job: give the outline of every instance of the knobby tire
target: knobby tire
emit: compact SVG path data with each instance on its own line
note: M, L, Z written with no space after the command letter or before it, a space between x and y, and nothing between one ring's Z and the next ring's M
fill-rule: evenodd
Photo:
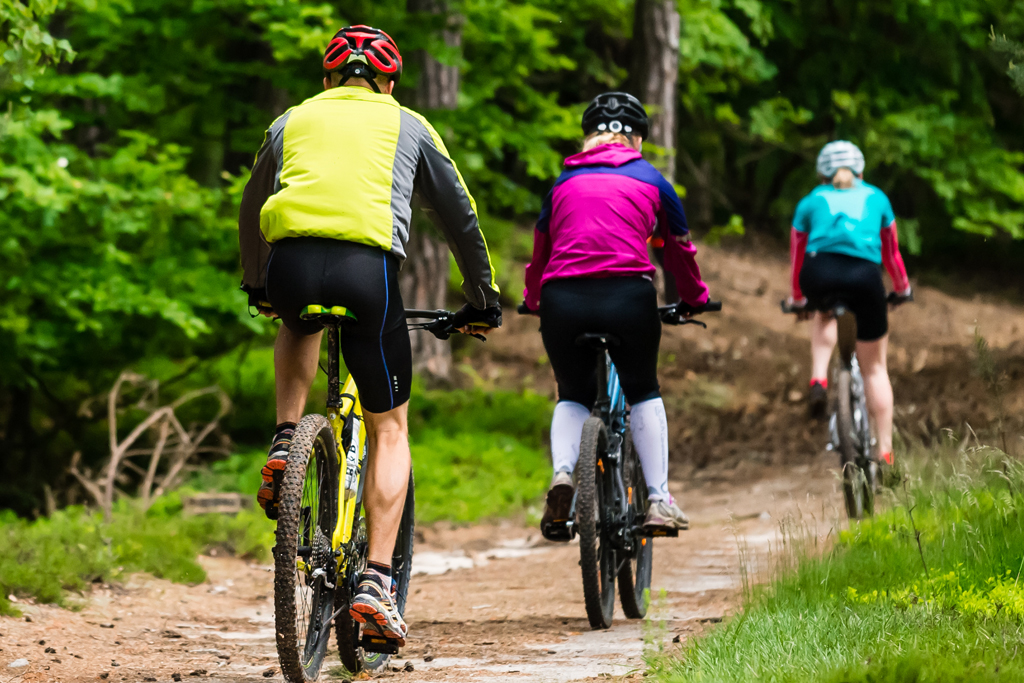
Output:
M849 519L860 519L871 514L873 507L873 492L861 465L860 447L867 445L861 444L854 418L854 398L852 394L852 376L850 370L844 368L839 371L837 386L838 397L837 412L837 426L839 438L839 447L843 477L844 496Z
M586 610L590 626L595 629L605 629L610 627L613 617L615 596L614 583L616 570L614 552L609 543L604 539L602 519L606 502L605 476L599 467L607 446L607 436L603 422L598 417L591 417L584 423L580 449L580 457L576 468L577 478L577 496L576 521L580 543L580 557Z
M308 572L300 571L297 566L299 546L312 547L317 528L326 537L328 545L337 520L337 500L339 468L335 442L329 422L322 415L307 415L299 423L294 434L279 494L279 516L276 529L274 594L277 649L282 672L289 683L302 683L317 679L326 654L329 633L322 638L316 638L333 611L335 591L327 586L323 577L309 581ZM307 555L307 562L312 562L312 555Z
M653 539L641 535L634 538L633 554L622 565L617 577L620 602L625 616L630 619L643 619L646 614L650 599L649 591L652 577ZM635 528L642 525L649 507L647 486L642 472L642 468L633 443L631 432L627 429L623 451L622 472L624 485L627 489L627 497L632 489L631 509L632 513L631 525Z

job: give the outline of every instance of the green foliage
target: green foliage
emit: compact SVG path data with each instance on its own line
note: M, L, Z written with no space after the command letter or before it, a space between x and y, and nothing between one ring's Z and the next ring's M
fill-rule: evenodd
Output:
M428 430L410 439L416 479L416 493L417 519L427 523L442 519L469 523L487 517L498 517L523 511L526 505L537 500L546 489L550 479L550 462L544 449L528 446L514 437L485 431L469 430L452 435L439 430Z
M464 391L425 391L418 382L414 387L409 413L410 437L417 488L417 517L425 523L441 519L469 521L519 512L543 493L550 479L550 464L545 445L552 409L549 399L532 392L486 391L479 389Z
M1021 549L1024 545L1024 468L1016 460L993 458L962 467L949 478L918 483L891 510L842 532L834 548L825 557L801 556L794 571L782 574L755 595L744 610L722 627L689 645L680 659L654 661L659 681L833 681L837 682L1020 680L1024 666L1014 654L1024 638L1024 586L1021 582ZM919 531L923 555L916 542ZM907 505L914 511L912 524Z
M951 228L984 236L1024 237L1024 181L1019 122L1024 106L1019 98L990 95L990 85L998 76L986 52L989 27L994 21L1018 33L1024 26L1024 9L1014 1L970 0L847 3L836 6L811 0L691 0L680 4L684 31L681 71L683 94L683 180L708 221L713 210L722 217L739 212L754 223L768 221L782 233L797 201L814 184L813 157L827 139L848 138L863 146L868 163L867 178L890 193L899 216L921 221L923 246L947 247L940 235Z
M452 436L466 431L503 434L515 437L530 447L538 448L544 444L549 430L552 406L547 398L529 390L523 392L471 390L457 391L424 390L421 383L415 382L413 388L409 411L409 421L410 433L415 436L427 430L439 430Z
M6 31L0 43L0 92L13 93L22 90L31 90L35 84L35 78L44 72L47 64L55 64L65 60L72 60L75 54L68 41L52 37L39 22L53 13L58 5L58 0L29 0L23 3L16 0L1 0L0 5L0 27Z
M19 519L9 512L0 515L0 538L5 550L0 556L0 614L16 614L16 607L6 598L11 594L66 606L76 606L67 592L81 592L90 582L114 580L132 572L145 571L176 582L197 583L205 580L205 572L195 559L198 553L211 546L223 547L239 554L267 560L273 540L273 525L258 511L244 511L235 517L208 515L188 517L181 515L180 494L173 494L157 501L148 512L142 513L129 503L118 505L110 523L104 523L99 513L90 513L78 507L70 507L34 521Z

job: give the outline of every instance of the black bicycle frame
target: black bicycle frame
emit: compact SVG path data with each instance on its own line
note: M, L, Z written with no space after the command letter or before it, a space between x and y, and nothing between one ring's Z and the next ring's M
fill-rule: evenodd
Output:
M328 385L327 390L327 408L339 409L342 407L341 400L339 356L340 350L340 339L338 325L327 325L327 340L328 347L327 370Z
M856 337L857 329L856 318L853 313L841 305L837 305L832 312L837 321L838 335L838 344L840 359L844 369L851 370L856 346Z

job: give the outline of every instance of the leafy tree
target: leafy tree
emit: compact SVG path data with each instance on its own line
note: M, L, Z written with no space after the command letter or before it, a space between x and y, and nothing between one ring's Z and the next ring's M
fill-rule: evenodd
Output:
M1020 99L994 96L991 84L1000 77L985 45L989 25L997 20L1015 29L1024 25L1024 7L1009 0L903 0L899 2L822 3L811 0L689 0L680 4L684 28L682 73L684 117L680 154L686 183L694 188L693 199L705 224L731 213L741 213L782 232L797 200L815 183L812 159L820 146L831 138L850 138L865 148L869 178L891 194L913 249L949 246L948 227L985 237L1024 239L1024 156L1019 121L1024 108Z
M231 347L254 329L237 290L233 196L236 187L205 189L185 173L186 149L128 129L84 149L68 139L74 123L47 104L54 80L62 81L61 98L81 97L77 82L47 75L47 68L74 55L66 41L54 39L39 23L56 8L56 2L3 3L5 77L0 91L7 113L0 123L0 224L5 225L0 243L0 285L5 293L0 304L0 407L3 411L0 497L8 507L25 510L38 498L41 484L61 472L72 450L88 449L89 410L78 409L85 399L105 389L122 368L150 355L208 355Z

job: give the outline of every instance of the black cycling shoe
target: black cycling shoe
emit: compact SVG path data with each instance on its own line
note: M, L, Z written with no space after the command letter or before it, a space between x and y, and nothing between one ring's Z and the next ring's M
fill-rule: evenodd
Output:
M277 521L278 515L279 491L287 461L294 431L294 428L285 428L278 431L270 448L266 465L260 470L264 480L257 493L257 502L264 511L268 519Z
M808 408L809 416L813 419L823 419L827 413L827 389L819 382L816 381L811 383L808 398Z
M571 476L565 472L557 472L546 497L545 509L541 521L541 531L544 538L551 541L566 542L572 539L573 534L568 523L574 492Z

